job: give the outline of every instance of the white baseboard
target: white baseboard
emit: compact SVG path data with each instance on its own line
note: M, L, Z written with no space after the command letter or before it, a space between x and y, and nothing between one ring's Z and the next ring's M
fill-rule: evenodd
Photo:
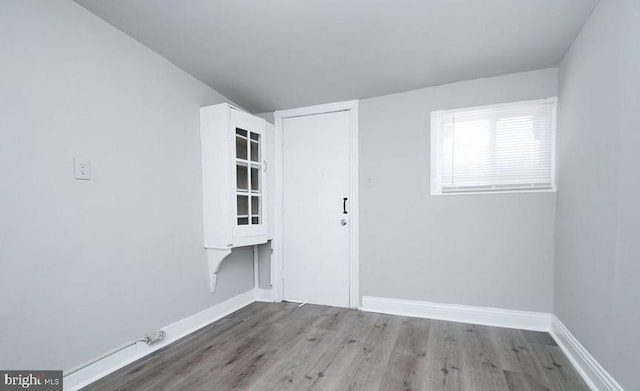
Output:
M256 301L258 293L256 289L252 289L181 320L162 328L166 333L165 339L152 345L147 345L143 343L138 343L118 352L82 369L64 376L64 390L77 390L131 363L216 321Z
M270 289L256 288L254 289L255 293L255 301L260 302L273 302L272 295L272 290Z
M594 391L625 391L615 380L596 360L572 334L554 314L552 317L550 333L576 369L588 385Z
M539 331L550 331L551 314L546 313L519 311L484 307L444 304L430 302L363 296L361 309L365 311L433 319L500 327Z
M594 391L625 391L611 375L596 361L555 315L544 313L508 310L493 308L445 304L417 301L363 296L361 310L365 311L475 324L500 327L549 332L588 385ZM272 290L255 288L172 324L162 328L167 334L165 339L151 346L141 343L134 345L64 377L64 390L77 390L127 365L256 301L263 302L272 302Z
M500 327L549 332L592 391L625 391L615 380L578 341L554 314L508 310L494 308L478 307L386 298L363 296L361 309L364 311L458 322Z

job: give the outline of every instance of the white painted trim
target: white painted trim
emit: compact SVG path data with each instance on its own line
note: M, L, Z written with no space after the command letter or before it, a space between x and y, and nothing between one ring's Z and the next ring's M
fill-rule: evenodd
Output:
M546 313L510 310L494 308L446 304L419 301L363 296L361 309L364 311L449 321L482 325L538 331L550 331L551 314Z
M551 328L550 333L556 341L559 346L582 377L590 388L594 391L624 391L622 387L616 381L597 361L575 337L557 317L553 315L551 321Z
M301 116L322 114L327 113L357 109L358 105L358 100L352 100L350 101L346 101L336 102L312 106L305 107L286 110L279 110L274 112L274 120Z
M256 288L254 289L255 295L255 301L258 302L273 302L272 295L272 290L270 289Z
M547 313L509 310L495 308L445 304L408 300L363 296L361 309L364 311L458 322L500 327L549 332L561 349L592 391L625 391L620 385L597 361L571 333L555 315Z
M138 343L94 363L80 370L64 376L64 390L77 390L119 369L204 327L256 301L257 291L252 289L181 320L162 328L166 333L165 339L152 345L147 345L143 343Z
M625 391L616 381L579 342L556 316L545 313L520 311L483 307L478 307L386 298L363 296L361 309L365 311L476 324L500 327L549 332L592 391ZM208 325L256 301L272 302L274 295L271 289L256 288L231 298L223 302L162 328L167 334L165 340L150 346L140 342L80 370L64 377L64 389L70 391L79 389Z
M479 191L468 191L446 192L438 192L434 193L432 192L431 196L448 196L481 195L504 194L518 194L541 193L553 193L557 192L557 188L554 186L550 188L538 189L505 190L493 191L495 190Z
M351 101L349 105L351 125L350 176L350 195L351 199L350 206L350 216L349 220L350 226L350 285L349 289L350 297L350 308L360 308L359 277L359 142L359 126L358 101Z
M350 233L349 270L350 274L349 299L351 308L359 308L359 212L359 170L358 127L358 100L351 100L288 110L274 111L276 150L276 191L278 195L275 201L274 251L271 266L272 300L278 302L283 300L283 278L282 273L284 261L282 249L284 230L282 218L283 210L283 164L282 160L283 146L283 119L288 118L329 113L333 112L350 111L350 138L351 142L350 157L350 203L351 213L349 221Z
M272 289L272 301L279 302L283 300L283 276L282 272L283 268L283 200L283 133L282 129L283 117L277 117L274 111L275 139L275 156L273 160L275 161L275 178L274 223L274 228L272 244L271 271L270 280Z
M557 166L558 162L557 155L557 114L558 98L553 96L552 119L552 145L551 164L552 168L551 179L552 187L553 191L557 191L558 184L557 181Z

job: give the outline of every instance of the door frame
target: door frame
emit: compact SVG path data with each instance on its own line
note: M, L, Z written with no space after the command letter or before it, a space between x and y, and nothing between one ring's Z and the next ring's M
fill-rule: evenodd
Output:
M284 228L283 221L284 192L283 181L283 125L284 119L288 118L347 111L350 119L349 130L350 149L349 158L349 195L350 201L349 240L349 308L360 308L359 281L359 201L358 186L359 182L358 169L358 100L352 100L286 110L274 111L275 131L275 182L276 194L275 201L274 240L273 253L271 267L272 301L277 302L283 301L283 268L284 264L283 251Z

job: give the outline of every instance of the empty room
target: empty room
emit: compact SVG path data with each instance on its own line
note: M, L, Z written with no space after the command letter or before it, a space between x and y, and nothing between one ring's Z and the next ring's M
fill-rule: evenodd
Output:
M570 391L640 391L640 25L640 0L0 0L0 390L207 390Z

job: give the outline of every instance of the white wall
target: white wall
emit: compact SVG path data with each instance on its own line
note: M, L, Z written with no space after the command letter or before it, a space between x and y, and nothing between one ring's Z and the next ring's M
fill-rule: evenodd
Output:
M69 0L4 0L0 5L0 304L0 369L68 369L147 332L171 323L252 288L253 276L250 247L236 252L222 265L216 294L208 294L207 266L202 241L202 213L199 135L199 106L225 101L224 97ZM73 180L73 156L91 158L92 181Z
M557 194L555 312L560 319L600 363L628 390L635 390L640 384L637 354L640 349L640 340L637 333L640 328L640 243L640 207L638 203L640 180L638 112L640 107L640 44L640 3L635 0L601 0L560 66L559 127L560 186Z
M522 310L551 312L553 298L553 234L555 193L542 193L429 196L430 150L430 111L556 96L557 91L557 69L536 71L469 81L362 100L359 107L360 187L360 250L361 294L365 295Z

